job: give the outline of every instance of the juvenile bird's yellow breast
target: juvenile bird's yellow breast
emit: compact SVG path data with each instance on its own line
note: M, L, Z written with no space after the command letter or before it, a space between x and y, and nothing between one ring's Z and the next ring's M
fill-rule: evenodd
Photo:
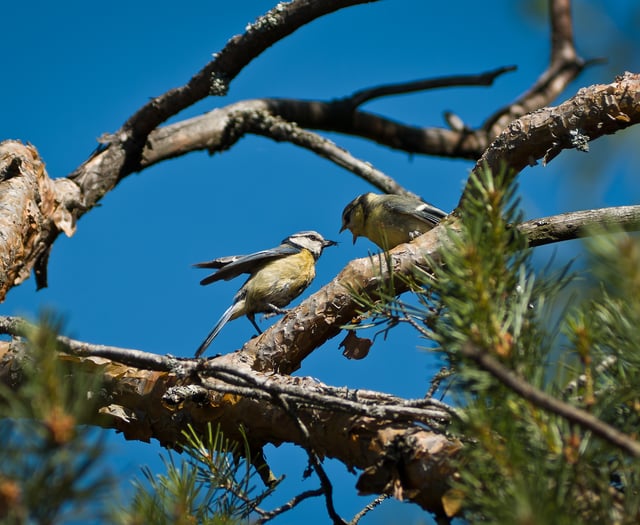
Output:
M419 219L404 215L396 217L385 217L384 220L370 220L365 235L380 247L384 249L389 249L403 243L410 242L416 235L430 230L433 226Z
M307 250L303 249L299 253L281 258L268 263L251 278L246 284L246 297L247 309L259 311L265 304L272 304L279 307L284 307L299 295L311 283L315 276L315 260L312 254Z

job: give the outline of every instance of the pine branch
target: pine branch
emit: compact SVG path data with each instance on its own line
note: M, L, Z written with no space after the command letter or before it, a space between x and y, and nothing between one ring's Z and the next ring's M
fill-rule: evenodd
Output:
M584 410L557 399L536 388L521 378L517 376L493 357L470 343L466 343L461 350L462 354L476 362L479 366L488 372L506 386L523 398L542 408L558 415L607 441L618 448L635 457L640 457L640 443Z

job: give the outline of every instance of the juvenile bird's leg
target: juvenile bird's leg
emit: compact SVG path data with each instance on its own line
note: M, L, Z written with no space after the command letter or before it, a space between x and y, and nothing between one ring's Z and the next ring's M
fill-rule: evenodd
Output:
M258 325L255 320L255 314L251 313L246 315L249 320L253 325L259 334L262 334L262 331Z

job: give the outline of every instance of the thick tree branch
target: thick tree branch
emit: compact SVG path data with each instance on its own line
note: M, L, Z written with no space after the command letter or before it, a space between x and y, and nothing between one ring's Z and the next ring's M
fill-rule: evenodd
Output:
M260 374L248 367L243 356L237 352L199 363L204 367L196 375L145 370L94 356L84 357L62 354L62 358L80 374L99 375L104 378L106 394L99 424L122 431L127 438L145 441L154 438L166 447L177 447L181 442L181 432L190 424L196 432L205 432L208 423L215 420L230 439L242 439L239 428L246 428L246 437L252 450L260 450L267 443L279 444L285 442L308 446L319 455L337 458L349 467L363 469L357 488L366 493L386 493L411 500L434 512L441 511L441 497L447 487L446 467L449 457L460 449L460 443L430 429L414 418L399 420L378 415L355 415L332 407L303 402L299 396L288 395L292 388L300 392L323 392L326 386L310 378ZM0 346L0 382L19 389L21 344L2 342ZM235 375L253 378L264 395L240 396L225 388L225 382L212 377L214 366L234 371ZM308 437L302 436L297 422L273 399L273 395L284 400L308 430ZM361 392L344 390L343 400L357 402Z
M382 145L412 153L457 158L477 159L489 142L473 133L465 133L443 128L426 128L410 126L364 111L347 111L346 106L332 102L285 99L255 99L238 102L202 115L156 129L150 135L141 160L141 169L162 161L199 150L214 152L228 150L241 136L240 132L252 132L244 127L242 119L257 114L267 114L290 123L295 122L298 128L337 132L369 139ZM236 119L240 119L240 125L236 126Z
M77 357L101 358L143 370L171 373L183 378L193 378L199 375L207 388L224 393L232 393L263 401L273 395L282 395L308 406L348 412L354 415L395 420L419 420L433 427L448 421L453 411L449 406L435 399L427 398L411 400L363 389L352 391L347 388L337 388L324 385L320 388L314 388L310 384L302 385L279 383L266 376L235 367L232 358L224 356L203 360L163 356L138 350L90 344L59 335L58 341L64 351ZM7 334L17 337L26 337L37 331L38 327L16 317L0 316L0 334ZM194 390L178 390L171 394L178 397L190 394Z
M10 289L28 278L31 269L35 269L39 288L46 279L46 264L37 265L38 261L46 261L52 244L47 239L54 239L61 231L70 237L75 231L75 218L74 213L81 205L81 193L76 185L67 179L51 180L47 174L43 163L34 147L11 141L0 142L0 302Z
M545 164L557 156L562 150L576 148L584 151L588 151L588 142L605 135L616 133L640 122L640 75L627 72L610 84L590 86L582 89L573 97L557 106L544 108L524 116L510 123L485 152L475 165L474 170L488 168L495 172L506 167L516 174L527 166L535 165L538 159L543 159ZM465 199L466 188L461 199Z

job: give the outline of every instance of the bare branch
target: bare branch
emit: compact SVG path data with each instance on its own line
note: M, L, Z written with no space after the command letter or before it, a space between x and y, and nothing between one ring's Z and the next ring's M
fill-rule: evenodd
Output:
M531 220L518 225L518 229L527 237L530 246L534 247L578 238L609 230L640 231L640 205L633 205L572 212Z
M258 400L268 399L272 395L280 395L306 406L341 411L355 415L392 420L417 420L435 427L449 421L453 410L446 404L432 398L414 399L404 399L384 393L363 389L353 390L312 383L298 384L280 383L277 377L260 375L245 367L241 368L230 365L225 356L203 360L162 356L144 351L86 343L63 336L58 336L58 341L67 352L78 357L98 357L149 371L170 372L185 377L197 372L204 386L196 388L191 384L186 390L173 389L171 395L180 397L179 403L187 396L201 394L204 388L223 393L234 393ZM0 316L0 333L23 337L37 330L36 326L16 317Z
M209 95L225 95L231 81L252 61L270 47L305 25L321 17L350 6L375 2L379 0L334 0L330 2L314 0L294 0L287 2L281 2L248 26L243 34L232 37L220 52L182 87L173 89L162 95L153 99L135 113L123 126L122 131L135 130L146 137L150 131L169 118Z
M266 112L257 112L250 114L245 114L233 118L237 125L236 132L241 127L247 132L251 132L269 137L277 141L287 141L310 150L359 176L383 192L404 195L419 198L419 197L401 186L393 179L375 168L369 163L355 158L348 152L331 141L312 132L304 130L294 123L285 121L279 117L272 116Z
M412 153L457 158L477 159L489 143L485 133L464 132L441 128L425 128L410 126L365 111L347 111L346 106L333 102L296 100L290 99L257 99L238 102L202 115L156 129L150 135L141 160L141 169L170 158L198 150L206 150L210 152L223 151L229 148L241 137L240 132L251 131L242 128L243 116L258 113L268 114L288 122L295 122L300 128L330 131L361 137L392 148ZM237 126L235 119L240 119L241 126Z
M362 518L369 512L376 508L379 505L386 499L390 496L383 494L374 499L371 503L367 504L361 511L357 513L354 517L349 523L349 525L357 525Z
M87 343L69 338L65 336L58 336L58 343L71 354L83 357L100 357L128 365L158 371L174 371L178 368L177 364L178 360L170 356L163 356L138 350ZM5 316L0 316L0 334L6 334L18 337L25 337L37 330L37 326L30 323L19 317ZM187 359L182 362L188 364Z
M433 399L406 400L389 395L363 389L353 390L322 385L320 389L309 384L301 385L278 381L277 377L267 376L250 371L246 371L224 364L217 364L215 358L202 366L199 371L204 385L213 390L228 391L228 384L243 388L243 395L255 398L255 392L284 396L307 406L334 410L376 418L393 419L418 420L431 426L438 426L438 422L447 422L454 411L445 404ZM206 378L224 381L225 385L217 385ZM260 395L256 398L264 399L264 395Z
M482 368L491 374L503 384L523 398L539 407L556 414L598 436L631 455L635 457L640 457L640 443L629 436L619 431L588 412L557 399L536 388L522 378L517 376L491 355L469 343L462 348L462 354L476 362Z
M352 110L367 102L379 97L403 94L447 87L464 86L491 86L497 77L515 70L517 66L505 66L493 70L478 74L458 75L436 78L424 79L411 82L384 85L360 90L355 92L351 96L335 101L339 104L344 104L351 108Z
M270 511L260 510L260 518L254 521L254 525L261 525L294 508L300 503L308 498L320 496L324 494L323 488L318 488L318 489L306 491L299 494L283 505Z
M328 513L335 525L348 525L339 515L335 509L333 501L333 488L329 478L325 471L317 454L313 449L311 437L309 431L304 423L298 416L296 411L282 395L274 394L274 400L281 405L285 411L292 419L295 423L302 436L303 447L307 453L309 461L320 481L325 497L325 501Z

